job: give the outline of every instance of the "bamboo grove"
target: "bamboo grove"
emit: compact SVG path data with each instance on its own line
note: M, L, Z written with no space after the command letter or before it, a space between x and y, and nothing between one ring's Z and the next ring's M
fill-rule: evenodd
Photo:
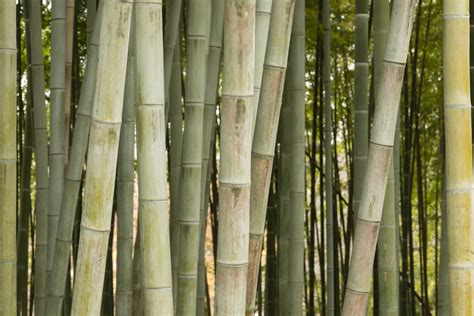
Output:
M455 0L0 0L0 315L470 315L474 315L474 196L472 104L474 53L474 1Z

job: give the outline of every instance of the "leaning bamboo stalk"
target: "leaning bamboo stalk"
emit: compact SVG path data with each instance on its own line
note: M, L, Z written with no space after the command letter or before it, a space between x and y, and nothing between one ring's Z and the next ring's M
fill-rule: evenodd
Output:
M165 91L166 97L168 96L169 88L171 80L172 68L174 57L174 53L177 42L180 38L179 37L180 23L182 12L182 0L168 0L167 3L166 20L163 43L164 47L164 68Z
M211 26L209 38L209 47L207 69L207 81L205 99L203 131L203 135L201 184L202 190L201 195L200 218L200 239L199 250L198 273L198 284L196 308L197 315L204 315L206 306L206 272L205 261L206 223L208 215L209 197L210 192L209 187L212 166L210 157L212 157L214 147L211 144L215 134L217 94L221 62L222 43L224 16L224 1L220 0L212 0Z
M16 17L16 2L12 0L0 2L0 57L0 104L0 202L0 253L0 315L16 315L16 259L16 182L17 178L16 171L16 95L17 87L16 74L17 68Z
M254 96L253 105L252 128L252 136L254 133L258 107L263 73L263 69L268 38L271 14L272 4L273 0L256 0L256 11L255 52L255 65Z
M117 171L117 224L118 228L117 235L117 272L116 277L117 281L116 296L116 315L121 316L132 315L132 302L133 242L133 217L134 171L135 121L135 75L133 46L129 44L129 51L128 56L122 120ZM133 27L130 36L132 41L133 37Z
M48 217L47 264L46 268L47 278L47 289L50 285L51 273L53 265L55 242L60 213L61 203L64 185L64 115L65 93L65 77L66 21L66 0L53 0L52 5L51 32L51 84L50 88L51 92L50 127L49 164L49 178Z
M91 41L95 23L97 11L97 0L87 0L87 5L86 3L87 9L87 44L89 47Z
M324 144L325 182L324 186L325 192L326 224L327 256L327 267L326 271L327 285L327 314L331 316L336 314L336 309L339 310L338 306L336 306L335 287L335 280L338 276L335 273L334 253L337 248L334 244L334 223L338 218L334 218L333 199L333 176L332 141L332 117L331 94L331 66L330 55L331 45L330 0L323 0L323 11L322 15L323 23L323 71L324 99Z
M26 46L31 48L31 63L30 68L33 86L32 95L34 118L33 122L34 128L34 142L35 168L36 188L35 197L35 229L36 233L35 240L35 267L34 298L35 302L34 307L35 315L44 315L46 304L46 264L48 195L48 134L46 120L45 97L45 81L42 39L41 3L38 1L27 1L30 17L29 30L28 28L31 45Z
M291 35L289 59L289 101L292 108L290 117L292 129L290 135L290 150L289 205L290 213L288 239L288 300L287 309L288 315L303 315L304 267L304 250L305 246L304 235L305 230L304 226L305 214L305 0L296 0L295 5L295 16Z
M198 251L199 253L201 183L203 128L203 120L206 84L206 71L209 29L208 24L210 0L188 0L186 59L187 60L186 79L185 114L185 125L183 134L182 155L182 167L180 175L180 193L179 208L177 216L178 226L173 232L173 251L177 251L177 265L175 260L173 266L177 266L176 281L177 290L176 297L176 314L181 315L195 314L196 308Z
M399 298L399 264L397 235L398 225L396 207L397 202L395 188L395 155L390 163L385 197L380 227L380 233L377 248L378 262L378 279L379 313L382 315L389 315L398 314ZM383 59L383 55L385 51L390 20L390 3L386 0L378 0L373 2L374 24L374 91L378 90Z
M450 309L450 315L463 315L472 314L474 307L473 295L474 285L474 255L473 251L474 235L472 204L472 175L471 170L472 166L471 111L469 64L469 0L458 1L446 0L443 7L444 30L443 39L444 108L446 149L446 190L448 229L448 258Z
M87 164L88 175L85 182L84 205L81 223L81 232L79 246L72 306L72 315L95 315L99 313L101 302L107 250L112 212L112 208L122 111L126 70L127 50L128 46L132 7L131 2L111 1L103 1L103 6L100 35L99 59L97 70L96 92L94 98Z
M166 134L165 107L165 89L163 71L162 4L161 0L137 1L134 6L134 30L137 34L134 38L135 56L137 135L139 206L140 218L139 218L141 245L141 278L142 296L145 315L152 315L158 311L164 314L173 314L173 306L169 225L168 198L166 176Z
M365 315L371 286L371 278L377 240L381 218L387 179L392 155L400 96L412 26L416 0L398 0L393 2L391 20L386 49L383 62L380 82L376 97L376 104L374 124L369 147L368 168L365 176L363 190L355 228L354 246L350 266L342 315Z
M250 217L249 264L247 279L248 297L246 302L254 302L257 285L267 206L268 197L278 125L286 70L289 45L295 0L273 1L263 72L262 82L252 147L252 159Z
M220 199L218 243L216 267L216 315L244 315L246 308L246 292L248 260L250 199L252 127L252 104L254 88L255 38L255 0L226 0L224 14L224 37L223 74L221 148L220 171L219 175Z
M69 150L70 128L71 101L72 81L73 48L74 32L74 21L75 17L74 13L75 9L75 0L66 0L66 23L65 46L65 91L64 114L64 158L66 169L67 171L67 166L69 163Z
M85 160L91 122L91 116L94 99L96 84L97 67L99 55L99 41L101 12L103 8L99 8L95 29L89 44L86 68L75 119L75 127L73 132L70 163L65 177L63 194L61 204L61 211L58 226L52 272L48 292L48 303L47 305L48 315L58 315L61 311L62 303L64 299L66 279L69 272L69 264L70 250L73 238L74 223L75 219L79 193L81 188L82 175Z

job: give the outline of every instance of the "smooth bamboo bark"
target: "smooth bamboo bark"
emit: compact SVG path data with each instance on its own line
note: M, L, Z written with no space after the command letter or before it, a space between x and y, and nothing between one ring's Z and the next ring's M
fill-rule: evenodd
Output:
M17 64L16 19L16 2L12 0L0 2L0 57L0 105L0 201L2 201L0 205L0 315L16 315L16 284L16 183L17 178L16 171L16 102L17 82L16 78Z
M439 272L438 275L437 304L437 314L441 316L449 316L449 288L448 255L448 248L447 231L448 225L447 220L446 185L446 180L444 175L443 180L442 190L441 219L441 231L440 254Z
M182 154L182 167L180 177L180 194L178 216L178 227L174 232L173 243L175 244L172 251L177 251L177 265L175 261L173 266L177 266L176 281L177 290L176 297L176 314L181 315L188 315L196 312L197 278L198 256L199 251L201 186L203 127L204 104L205 100L208 41L209 32L210 0L190 0L188 4L186 57L187 63L186 75L185 122L183 135Z
M72 85L72 74L74 38L75 0L66 0L66 22L65 45L65 91L64 114L64 153L65 171L67 171L67 167L69 163L69 154L70 132L71 99Z
M162 2L157 0L135 2L134 11L134 24L136 35L134 39L135 51L136 99L137 131L138 174L141 251L141 287L145 315L154 315L158 311L163 314L173 314L173 306L170 245L167 180L166 175L166 134L165 107L165 94L163 54L162 19Z
M204 315L206 306L206 271L205 260L206 224L208 215L209 197L210 192L209 188L212 166L211 159L214 149L211 145L215 135L217 93L220 73L224 16L224 1L220 0L212 0L212 7L211 26L209 38L209 47L207 69L207 81L205 99L203 131L203 135L201 185L202 189L201 196L200 221L200 238L199 251L198 274L198 284L196 310L196 315Z
M252 146L251 173L250 230L249 251L249 263L247 279L247 310L254 308L255 297L257 285L265 223L270 182L280 113L289 47L289 43L292 26L295 0L273 1L263 72L261 89Z
M126 69L126 65L132 7L131 2L115 1L104 1L101 23L99 57L97 72L96 93L94 99L89 146L88 150L87 169L88 175L85 183L84 206L82 215L78 257L75 277L77 281L74 286L72 308L72 315L99 314L101 302L107 250L112 212L112 207L122 111Z
M251 178L252 114L252 104L254 89L255 19L255 0L226 0L224 13L225 19L224 31L223 84L222 101L221 156L219 184L220 190L220 205L217 259L216 292L216 315L244 315L246 308L246 297L249 239L250 185Z
M380 82L376 96L376 105L374 123L369 149L368 162L369 167L365 175L360 207L357 216L357 220L355 228L354 246L351 260L343 310L343 315L365 315L371 286L371 277L384 199L385 192L394 142L398 110L403 77L413 21L413 15L416 5L416 0L397 0L393 2L390 27L382 69Z
M305 201L305 0L296 0L295 5L294 21L291 36L289 58L289 65L288 69L289 73L289 101L291 108L291 115L290 117L292 129L290 133L290 153L291 157L289 171L290 169L289 184L289 208L290 212L288 241L288 298L287 315L303 315L303 309L304 277L304 257L305 243L304 239Z
M444 100L445 133L446 145L446 187L448 246L448 258L450 309L450 315L471 315L474 311L473 291L474 287L474 254L472 250L474 246L474 234L472 205L471 201L472 197L472 158L470 81L469 70L469 0L460 1L446 0L443 4L443 17L444 21L443 48Z
M64 183L64 117L65 95L65 53L66 45L66 0L52 0L51 35L51 84L50 88L51 92L50 127L49 162L49 182L48 215L47 264L46 268L47 278L47 288L51 287L51 275L53 264L56 234L59 220Z
M334 247L334 222L338 218L334 219L333 202L333 182L332 178L333 173L332 166L332 117L331 94L331 66L330 53L331 49L330 42L331 38L330 11L330 0L323 0L323 11L322 15L323 23L323 75L324 97L324 146L325 156L324 160L325 166L325 194L326 216L327 266L326 276L327 282L327 315L334 315L339 308L338 306L335 306L335 280L338 276L335 272L335 265L334 261L336 247ZM363 86L359 90L363 92Z
M99 10L96 26L89 44L87 61L84 79L80 94L79 103L76 111L75 126L73 133L71 151L71 157L64 181L64 189L61 204L61 211L56 239L55 251L53 261L53 266L48 293L48 302L47 307L48 315L59 315L61 312L61 306L64 299L66 279L69 272L69 264L70 250L73 239L74 224L75 220L79 193L81 189L82 174L85 160L91 122L91 116L94 100L96 85L97 66L99 55L99 48L100 22L102 7Z
M378 308L381 315L398 315L399 297L399 276L398 236L397 232L398 228L398 223L395 203L398 203L395 192L395 148L394 155L390 163L387 185L380 227L380 234L377 247L378 251L377 269L378 273L378 288L379 304ZM390 3L386 0L378 0L373 2L374 26L374 91L378 91L384 53L386 48L390 17Z
M273 0L256 0L256 10L255 52L255 59L254 92L252 124L252 138L254 133L261 87L263 74L263 69L267 45L269 30Z
M35 228L36 232L35 241L35 256L34 267L35 271L34 294L34 307L35 315L44 315L46 303L46 264L48 195L48 134L46 120L45 97L45 84L44 63L42 41L42 30L41 3L38 1L27 1L30 17L29 30L28 28L31 45L26 46L31 48L31 63L30 68L33 86L32 95L34 118L33 122L34 128L34 142L35 168L36 188L35 197Z
M133 216L134 182L134 161L135 139L135 65L133 50L133 46L129 44L129 50L127 64L127 68L124 97L124 103L122 115L122 124L120 138L117 172L117 224L118 228L117 237L117 272L116 276L117 280L116 297L116 316L123 316L132 315L132 305L133 241ZM135 36L132 27L131 36L131 41Z

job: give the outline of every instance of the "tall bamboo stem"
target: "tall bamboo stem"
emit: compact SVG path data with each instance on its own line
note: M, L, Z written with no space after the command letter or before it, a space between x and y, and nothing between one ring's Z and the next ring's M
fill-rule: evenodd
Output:
M91 41L95 23L97 11L97 0L87 0L87 43L88 47Z
M85 186L84 205L81 223L81 231L76 272L76 281L73 292L72 315L95 315L99 313L101 302L107 250L110 228L116 168L123 103L127 54L132 7L131 2L115 1L103 1L103 8L100 35L99 60L97 70L96 92L94 99L87 164L88 168Z
M0 315L16 315L16 259L16 182L17 178L16 171L16 141L16 101L17 83L16 79L17 63L16 20L16 2L12 0L0 2L0 57L0 101L0 144L0 202L0 254Z
M70 117L71 112L71 108L72 76L73 55L74 39L74 34L75 4L75 0L66 0L66 23L65 46L65 91L64 114L64 158L66 169L69 162Z
M216 315L244 315L246 308L246 294L248 261L250 200L252 125L252 104L254 88L255 20L255 0L226 0L225 5L223 75L224 79L222 101L221 158L219 183L220 187L220 203L219 234L217 255L216 298Z
M449 293L448 258L448 248L447 231L448 225L447 221L446 194L446 180L444 175L443 179L442 192L441 217L441 233L440 252L439 275L437 294L438 294L437 301L437 314L441 316L449 316Z
M263 72L261 89L252 146L251 173L250 230L249 251L249 263L247 279L247 310L254 308L255 296L257 285L266 215L269 190L280 113L287 62L290 36L292 25L295 0L273 1Z
M363 190L355 228L354 246L351 260L343 310L343 315L365 315L371 286L371 277L383 205L386 186L392 155L400 96L408 49L413 21L413 15L416 5L416 0L397 0L393 2L391 20L386 49L383 62L380 82L376 96L376 104L374 124L369 148L368 167L364 180Z
M47 305L48 315L58 315L61 311L61 306L64 298L65 292L66 277L69 272L69 264L70 250L73 238L73 233L79 194L81 187L82 176L90 130L92 109L94 101L99 53L99 46L100 24L102 5L98 13L95 29L90 40L85 74L75 118L75 127L73 133L70 163L65 177L64 188L61 204L61 211L56 239L55 251L53 261L53 266L48 293L48 303Z
M135 124L135 63L133 49L133 44L129 46L123 108L117 171L117 224L118 228L117 241L117 270L116 309L116 315L121 316L132 315L132 303L133 243L133 212L134 178ZM133 27L130 36L132 41L134 37Z
M141 251L141 278L142 296L145 315L152 315L159 311L164 314L173 314L173 306L168 204L168 197L166 177L166 134L165 107L165 88L163 72L162 1L153 0L142 2L135 2L134 13L134 23L136 35L134 39L135 51L136 98L139 199Z
M289 250L288 261L288 315L303 315L303 309L304 277L304 257L305 243L304 239L305 201L305 0L296 0L295 5L294 21L291 36L289 58L289 101L292 108L291 115L290 152L291 156L290 164L289 191L289 207L290 211L288 245Z
M446 145L446 193L448 230L448 259L450 306L450 315L463 315L472 314L474 307L473 296L474 282L474 256L473 252L474 234L472 206L471 202L472 198L472 157L470 79L469 72L469 0L460 1L446 0L443 4L443 17L444 21L443 48L444 100L445 133Z

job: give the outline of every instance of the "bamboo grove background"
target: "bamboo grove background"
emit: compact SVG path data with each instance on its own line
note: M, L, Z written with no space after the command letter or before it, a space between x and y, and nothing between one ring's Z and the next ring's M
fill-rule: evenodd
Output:
M355 230L363 187L369 150L369 136L377 128L374 121L378 88L386 78L382 71L390 21L390 9L397 5L413 6L414 0L258 0L254 1L188 0L150 1L133 1L83 0L5 0L0 3L0 51L16 51L16 136L12 127L13 113L0 119L9 136L1 135L0 154L16 140L16 200L8 204L2 194L0 254L16 240L16 292L3 290L15 280L1 267L0 315L26 315L93 314L114 315L165 314L196 315L254 313L269 315L351 315L342 307L347 290ZM449 315L446 184L444 165L446 144L453 135L444 137L443 83L443 3L438 0L419 0L413 12L413 25L405 68L401 80L401 97L375 263L369 274L368 314ZM0 160L8 164L15 160L13 150ZM81 256L101 264L81 266ZM117 34L104 30L104 25L121 29ZM9 101L0 88L4 111ZM96 104L116 105L96 111ZM105 280L88 287L96 276ZM254 12L247 21L239 13ZM80 243L86 233L96 237ZM94 247L107 249L103 256ZM103 277L98 266L105 265Z

